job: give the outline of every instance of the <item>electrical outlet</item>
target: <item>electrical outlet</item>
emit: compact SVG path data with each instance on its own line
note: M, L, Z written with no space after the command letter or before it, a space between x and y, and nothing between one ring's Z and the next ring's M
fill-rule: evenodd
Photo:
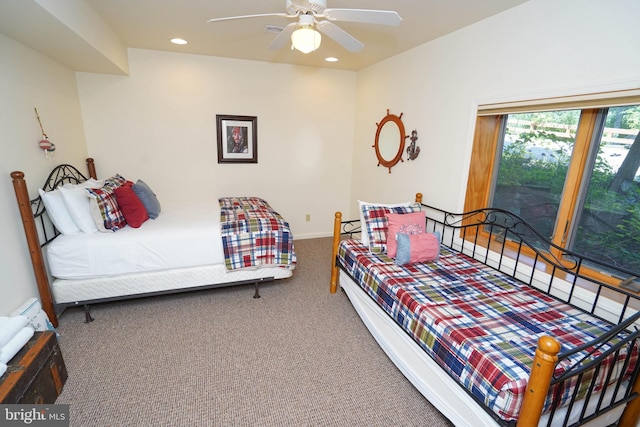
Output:
M306 220L308 223L311 219L311 215L310 214L306 214Z

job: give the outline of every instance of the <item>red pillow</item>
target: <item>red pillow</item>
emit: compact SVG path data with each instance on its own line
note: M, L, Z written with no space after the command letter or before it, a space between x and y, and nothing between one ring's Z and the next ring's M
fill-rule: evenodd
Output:
M424 233L426 220L424 212L421 211L417 212L398 214L387 214L388 224L387 240L386 244L387 250L387 256L391 258L396 258L397 244L396 233L412 234L411 235Z
M114 190L116 196L116 200L124 216L127 223L134 228L139 228L145 221L149 219L148 213L138 196L134 192L132 187L133 183L130 181L127 182Z

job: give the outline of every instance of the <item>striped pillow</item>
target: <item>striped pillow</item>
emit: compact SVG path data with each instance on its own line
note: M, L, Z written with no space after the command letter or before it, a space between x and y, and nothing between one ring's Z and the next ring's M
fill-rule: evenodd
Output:
M114 232L126 226L126 220L121 210L118 205L114 189L107 186L98 189L86 189L89 195L91 204L91 211L97 226L99 230L105 232L110 231Z
M122 176L118 174L115 174L115 175L111 177L104 180L104 184L103 187L108 187L114 189L119 187L125 184L127 180Z
M402 214L421 211L420 205L416 203L407 206L393 206L365 205L361 206L362 211L367 231L369 250L374 253L385 253L387 249L386 243L387 241L388 223L387 214Z

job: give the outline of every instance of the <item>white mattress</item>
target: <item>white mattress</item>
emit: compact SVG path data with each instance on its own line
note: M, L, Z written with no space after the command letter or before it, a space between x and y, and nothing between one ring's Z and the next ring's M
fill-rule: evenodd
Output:
M158 219L146 221L141 227L136 229L128 226L115 232L109 233L98 232L61 235L46 247L46 256L51 275L58 279L82 279L106 277L135 273L217 264L224 264L224 254L221 241L219 223L220 209L216 199L196 205L167 207L163 206Z

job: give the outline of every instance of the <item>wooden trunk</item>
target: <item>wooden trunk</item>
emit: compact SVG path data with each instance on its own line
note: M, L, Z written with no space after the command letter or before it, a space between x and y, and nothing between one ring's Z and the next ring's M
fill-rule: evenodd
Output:
M44 332L35 332L31 339L14 357L7 365L7 371L0 379L0 404L53 404L61 392L67 377L67 371L55 333L50 331Z

